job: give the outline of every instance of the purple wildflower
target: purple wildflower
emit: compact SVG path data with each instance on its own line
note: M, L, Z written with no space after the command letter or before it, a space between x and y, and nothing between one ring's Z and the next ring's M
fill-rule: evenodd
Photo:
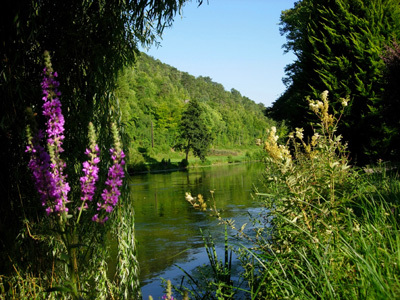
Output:
M119 187L122 186L122 180L124 177L124 171L123 166L125 163L124 158L125 156L122 150L110 149L111 156L113 160L113 165L109 169L108 173L108 177L105 183L106 187L101 195L103 202L97 204L98 208L96 209L99 211L103 210L107 213L111 213L118 202L119 197L121 194ZM92 220L96 222L103 223L109 218L107 216L101 219L97 213L92 219Z
M43 137L43 133L39 131L37 138L30 137L26 151L31 154L31 159L29 163L29 167L32 171L36 186L41 197L42 205L48 205L45 211L49 214L55 212L62 214L69 212L66 206L68 202L68 193L70 189L69 185L66 181L67 176L64 173L65 163L60 157L60 153L63 152L62 144L64 139L64 117L61 110L61 103L59 99L60 93L58 90L59 83L55 78L58 74L52 71L49 54L45 53L46 68L43 69L44 77L41 84L43 91L43 114L46 118L46 127L48 154L45 150L39 143Z
M25 152L30 153L31 158L27 166L32 170L32 175L42 203L42 206L46 206L46 203L50 195L53 194L52 189L54 185L52 181L52 177L49 170L50 164L50 157L43 147L40 144L40 142L43 138L43 134L40 130L35 138L30 137L30 132L28 132L29 140L28 145ZM51 211L51 208L47 208L48 215Z
M64 117L61 110L61 103L59 99L60 93L58 90L59 82L54 78L58 76L56 72L52 73L51 65L48 65L44 70L44 77L42 83L43 95L43 114L47 119L46 123L47 143L51 160L50 167L50 171L52 178L53 189L51 195L54 201L53 211L61 213L68 212L67 204L68 202L68 193L70 189L69 185L66 181L67 175L64 175L65 162L60 157L60 153L64 151L62 147L64 136ZM50 208L47 212L51 211Z
M98 177L99 169L97 165L100 161L99 154L99 148L96 142L96 138L93 124L91 122L89 125L89 132L90 148L86 149L85 153L89 158L89 160L83 163L83 169L84 175L80 178L82 194L81 200L84 202L83 206L84 210L88 208L86 201L92 201L95 191L96 187L95 187Z
M70 187L66 180L67 176L63 173L66 166L64 161L60 158L60 154L64 151L62 147L64 138L64 125L65 121L62 112L60 99L61 93L58 91L59 83L55 78L59 75L52 70L49 53L45 53L46 68L44 68L44 77L41 84L43 91L43 114L46 118L46 124L47 144L48 152L39 144L44 135L40 130L37 137L33 138L28 129L28 144L26 151L32 156L28 165L32 172L36 187L40 195L43 206L47 206L46 210L47 214L56 213L65 217L68 211L68 195ZM96 222L103 223L108 220L107 214L111 213L118 202L118 199L121 194L120 189L124 175L123 165L125 164L124 158L125 156L122 150L116 125L112 124L112 132L114 139L114 148L110 150L111 156L114 164L109 168L108 177L105 183L106 187L101 195L103 202L97 204L97 210L100 212L91 219ZM89 133L90 147L84 152L88 156L88 160L84 162L82 170L84 174L80 179L82 195L81 199L83 203L81 207L84 209L88 208L88 201L93 201L96 189L95 185L99 177L99 167L97 166L100 161L99 154L99 148L96 142L96 138L93 124L89 123Z

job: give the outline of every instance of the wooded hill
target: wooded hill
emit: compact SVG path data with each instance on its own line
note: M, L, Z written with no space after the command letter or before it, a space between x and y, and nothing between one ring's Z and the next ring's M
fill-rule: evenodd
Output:
M255 140L262 137L266 129L273 125L274 121L265 117L265 108L263 104L258 104L246 97L241 95L237 90L226 91L222 85L213 81L208 77L196 77L159 61L141 52L141 54L133 68L126 68L119 77L118 83L117 96L120 102L122 118L129 140L129 148L132 156L142 154L151 149L155 149L159 152L172 152L178 133L178 125L189 101L195 99L199 102L203 111L203 116L208 131L212 133L212 148L229 148L250 146L255 144Z

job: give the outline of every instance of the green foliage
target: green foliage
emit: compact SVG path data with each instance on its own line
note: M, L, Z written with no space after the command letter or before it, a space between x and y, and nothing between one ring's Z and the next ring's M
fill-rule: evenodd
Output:
M172 151L179 133L178 127L185 108L185 103L194 99L198 101L203 112L203 117L207 131L211 133L212 141L211 148L242 147L248 147L254 144L256 139L262 138L265 133L265 128L272 125L273 121L264 116L264 108L263 104L257 104L242 95L236 90L226 91L222 85L214 82L208 77L195 77L141 53L134 68L125 68L119 77L117 93L122 111L122 122L126 125L127 131L131 141L129 147L132 159L139 160L140 155L145 162L152 163L150 155L151 149L158 153L164 153L170 158L177 154ZM130 164L136 169L135 162L131 159ZM147 149L145 154L139 152L142 148Z
M275 225L284 230L280 232L282 243L286 241L286 250L280 253L281 247L268 246L261 253L251 252L262 264L255 282L254 290L258 289L253 299L264 297L271 299L293 298L302 299L393 299L399 298L399 279L398 254L400 249L398 235L398 217L393 213L398 210L399 191L399 178L382 176L377 180L377 176L372 180L369 175L359 178L359 190L354 192L354 199L346 199L347 205L342 207L342 212L334 219L329 212L317 206L313 209L318 215L318 219L313 219L311 224L320 224L320 229L313 232L300 222L289 218L286 211L278 212L274 214L280 225ZM396 204L392 203L391 197L395 193L396 197Z
M335 100L351 94L351 103L350 108L343 117L343 122L339 129L349 143L349 148L354 159L361 163L365 163L370 159L387 158L390 150L382 146L380 142L394 135L381 124L385 122L382 109L386 100L383 92L385 65L382 58L386 45L391 45L393 40L400 39L400 8L397 1L391 0L357 1L353 0L326 1L319 0L305 0L296 2L294 8L282 12L281 19L281 33L287 36L286 51L293 51L298 60L286 67L287 77L285 81L288 87L286 91L274 104L269 113L275 118L289 120L292 125L304 126L314 119L307 115L307 106L306 95L318 96L323 90L329 90ZM330 104L334 110L340 110L340 103L334 101Z
M340 116L333 115L326 90L321 96L321 100L308 100L309 106L320 122L313 125L312 136L308 139L300 127L289 135L289 141L284 145L280 144L276 128L272 127L268 132L264 145L267 155L265 173L263 177L264 185L257 194L265 207L258 218L253 220L252 234L244 225L238 230L233 220L223 220L214 204L213 210L217 218L232 229L237 231L237 237L244 239L237 251L243 271L240 276L249 283L246 291L228 282L216 284L217 290L211 293L207 277L214 278L204 271L210 270L217 274L228 274L214 255L209 244L205 245L210 261L209 266L204 266L191 274L185 273L189 283L193 283L191 294L200 298L207 292L219 299L231 298L234 290L247 292L239 298L264 299L397 299L400 295L399 220L400 183L397 171L391 164L381 164L363 171L350 166L346 146L337 132L338 124L348 105L349 98L338 99L342 107ZM227 252L225 236L225 257ZM242 246L250 243L250 247Z
M269 299L393 299L399 296L398 274L400 270L397 265L399 246L397 234L398 226L397 210L399 197L398 178L391 179L374 172L372 175L363 175L349 165L346 148L337 132L338 120L329 111L329 104L326 91L321 97L321 101L309 100L309 105L320 121L308 144L301 128L290 134L290 143L286 145L278 145L274 129L270 130L265 146L269 156L264 180L265 186L259 194L267 209L262 216L266 223L257 228L257 232L254 250L242 251L242 259L251 263L245 264L245 275L251 287L250 292L252 299L264 298ZM341 99L342 106L347 106L347 99ZM287 148L291 145L292 152ZM394 180L395 184L388 184Z
M386 131L385 137L375 142L380 143L380 147L386 150L385 156L392 160L396 160L399 156L400 149L397 147L400 143L400 121L396 112L400 111L400 87L398 83L400 79L400 48L397 43L393 43L393 45L387 47L383 59L386 65L385 76L385 95L382 110L382 130Z
M139 265L137 258L136 244L134 227L134 214L133 203L129 197L126 197L122 204L124 209L119 209L116 218L114 229L114 233L118 240L117 268L115 272L114 291L114 295L119 299L141 299L141 294L139 282Z
M279 144L275 126L269 130L264 145L267 154L266 169L263 179L264 185L257 193L265 208L253 222L252 230L246 229L246 223L239 230L232 220L222 220L214 204L213 209L217 218L237 232L237 237L245 240L239 241L238 257L243 269L241 276L248 284L247 292L231 284L217 285L232 290L236 289L247 293L240 298L259 299L397 299L400 295L399 235L400 183L397 171L391 164L381 164L374 168L368 168L363 171L350 166L346 146L337 133L338 123L348 104L347 98L336 101L342 105L340 117L332 114L327 91L321 94L321 100L308 100L309 106L320 122L313 126L312 137L307 138L302 127L289 134L289 140L285 145ZM200 288L207 280L193 274L185 274L195 283L196 295L208 289ZM216 264L211 254L209 269Z
M195 156L200 158L203 163L207 154L208 149L212 141L211 136L207 129L204 121L202 117L202 111L198 102L194 99L189 102L186 111L182 115L181 123L179 127L179 133L175 147L178 150L184 150L186 156L186 160L188 160L189 151L193 150L192 151Z
M0 154L2 204L0 208L0 252L2 257L9 257L0 261L0 273L13 275L15 268L22 276L7 278L21 287L14 298L23 298L24 289L28 287L30 279L42 278L40 290L55 283L51 272L58 273L63 271L57 264L53 265L62 249L53 250L58 241L49 237L49 224L44 221L45 212L36 193L33 189L30 175L27 170L27 158L24 152L26 144L25 129L28 122L35 121L41 124L45 122L40 112L42 104L40 85L42 70L41 58L45 49L51 53L54 69L58 71L63 102L63 109L67 126L65 135L64 148L69 155L66 159L68 180L71 185L70 198L79 199L79 177L87 141L86 130L88 123L92 120L99 137L102 156L100 168L106 171L109 164L108 151L113 140L106 128L112 119L120 120L121 105L114 96L117 75L124 66L131 65L136 59L138 43L150 45L157 35L161 34L165 26L171 25L173 18L182 7L185 1L168 0L156 1L140 0L119 2L85 1L26 1L8 2L1 11L0 26L1 35L0 50L2 57L0 64L0 75L2 79L0 85ZM90 227L93 222L81 219L82 228L78 234L81 238L80 243L88 245L90 240L98 247L82 247L93 254L92 258L79 248L79 257L85 263L82 277L91 278L90 282L82 282L82 289L97 286L87 293L96 293L98 297L109 297L105 258L107 254L103 247L106 230L93 234ZM128 275L121 271L122 291L133 290L132 279L137 275L135 269ZM130 133L118 121L120 130L124 135L124 149L128 154L126 134ZM99 176L102 183L107 174L103 172ZM14 286L10 286L7 296L12 295ZM121 257L132 253L121 250ZM132 267L136 262L130 259L130 264L124 266Z
M222 260L218 257L213 238L210 234L206 238L200 229L208 259L209 259L209 265L204 265L196 268L195 274L190 274L181 268L185 275L187 283L179 287L175 286L173 287L178 293L182 295L186 292L191 295L191 299L234 299L235 291L233 287L233 282L231 278L232 274L232 251L228 243L228 226L225 224L224 253L223 251L224 257Z

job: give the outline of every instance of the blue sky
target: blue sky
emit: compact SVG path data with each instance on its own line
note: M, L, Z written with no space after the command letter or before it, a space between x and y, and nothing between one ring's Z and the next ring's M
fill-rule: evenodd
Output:
M186 4L182 11L182 16L177 15L172 27L165 29L160 47L151 47L147 53L155 58L180 70L195 76L209 76L214 81L222 84L227 91L234 88L257 103L262 103L266 106L270 106L286 89L281 80L284 76L284 67L293 61L295 56L291 53L285 54L282 46L287 40L279 34L279 20L281 11L294 7L294 0L209 0L208 5L206 1L198 8L197 1L193 1Z

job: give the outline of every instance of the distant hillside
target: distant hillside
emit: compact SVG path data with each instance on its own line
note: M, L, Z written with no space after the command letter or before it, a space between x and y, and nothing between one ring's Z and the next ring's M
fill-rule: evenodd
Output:
M246 97L241 95L237 90L226 91L222 85L213 81L208 77L195 77L185 72L182 72L143 53L133 68L126 68L119 78L117 93L123 113L122 120L127 126L127 133L131 141L131 151L143 150L152 147L152 131L154 147L164 152L173 148L177 133L177 128L187 102L195 98L201 103L208 128L212 132L214 140L212 147L218 148L253 145L256 138L262 138L266 128L272 126L273 121L264 116L264 104L258 104Z

